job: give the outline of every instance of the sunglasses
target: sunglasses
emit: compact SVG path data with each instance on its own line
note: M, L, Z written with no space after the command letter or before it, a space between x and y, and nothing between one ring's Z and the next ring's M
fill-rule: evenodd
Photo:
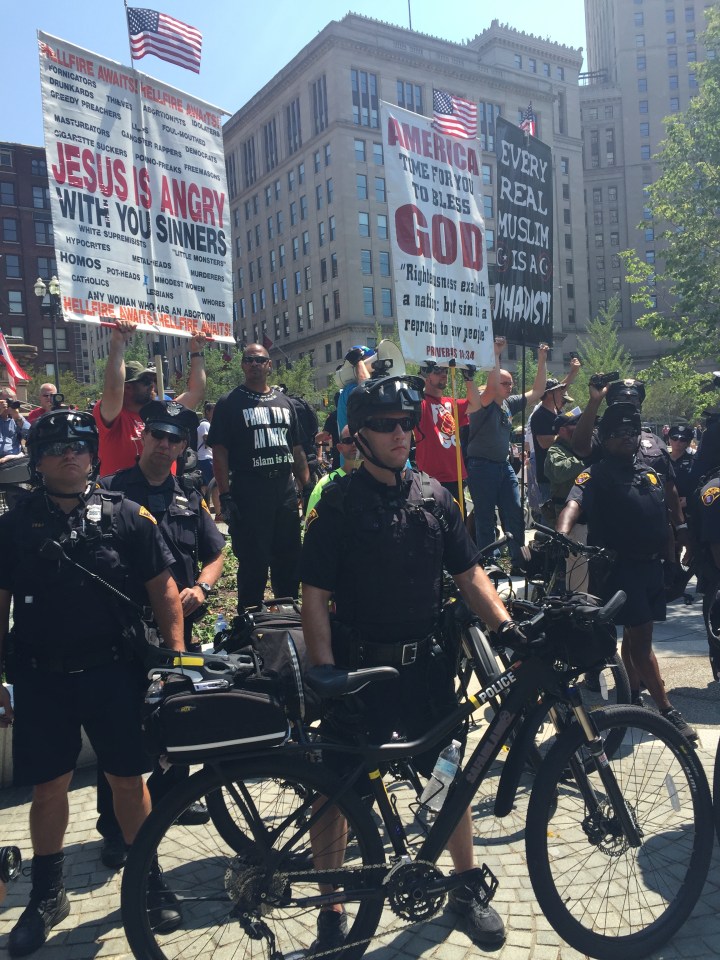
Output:
M136 382L146 386L155 385L156 381L155 377L146 376L139 378Z
M173 434L157 429L150 429L150 435L157 441L167 440L169 443L174 445L183 442L184 438L175 434Z
M62 456L68 451L76 454L89 453L91 448L87 441L73 441L57 442L44 446L41 451L41 456L47 456L58 457Z
M620 428L609 433L607 438L616 439L636 437L640 436L640 431L635 428L629 427L627 428Z
M342 446L349 445L347 446L352 445L355 443L354 439L350 438L348 439L340 439L338 440L336 445L344 445Z
M406 433L411 432L415 426L415 422L414 418L408 416L397 419L389 418L372 418L365 421L364 426L374 432L392 434L398 426Z
M266 358L258 356L245 356L241 359L243 363L263 365L269 362L269 358Z

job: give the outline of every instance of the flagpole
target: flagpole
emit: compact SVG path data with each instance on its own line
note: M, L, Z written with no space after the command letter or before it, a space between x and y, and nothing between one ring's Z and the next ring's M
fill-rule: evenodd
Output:
M134 60L132 52L132 47L130 37L128 15L128 5L127 0L124 0L125 16L125 20L126 28L128 39L129 49L131 61L131 67L134 67Z

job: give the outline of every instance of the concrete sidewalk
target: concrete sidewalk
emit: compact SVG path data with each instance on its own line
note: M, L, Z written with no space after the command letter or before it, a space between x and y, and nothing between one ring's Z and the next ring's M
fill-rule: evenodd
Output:
M66 839L66 879L72 910L70 917L52 932L48 942L35 956L48 960L92 960L97 957L131 960L119 914L120 875L104 868L99 861L100 839L95 832L95 774L92 768L77 772L70 795L70 823ZM487 862L500 881L494 904L506 923L508 935L505 945L491 954L501 960L570 960L581 955L563 943L539 911L527 873L524 846L524 820L528 793L521 790L515 810L504 820L496 820L488 810L494 790L491 779L482 787L474 805L477 857ZM699 752L710 778L720 731L720 684L711 680L699 601L688 607L680 601L669 608L668 621L656 627L656 649L670 699L700 731ZM365 955L371 960L414 960L421 957L431 960L464 960L477 957L479 952L462 932L454 930L447 915L440 914L437 918L404 931L390 933ZM720 855L716 847L708 881L692 916L670 944L651 956L658 960L680 960L718 956L720 950ZM28 862L31 856L28 822L30 790L0 790L0 844L18 844ZM0 956L7 941L7 934L27 902L30 884L28 873L10 886L6 904L0 908ZM385 912L382 927L396 925L396 919Z

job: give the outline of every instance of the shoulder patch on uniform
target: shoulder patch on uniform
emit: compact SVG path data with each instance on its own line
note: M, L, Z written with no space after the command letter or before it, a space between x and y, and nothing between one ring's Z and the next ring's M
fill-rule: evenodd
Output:
M705 506L711 506L720 496L720 487L716 486L711 486L706 489L702 495L702 501Z
M200 504L202 509L203 509L209 514L211 513L210 512L209 508L205 499L201 497L201 502Z
M312 523L316 520L318 515L317 511L314 507L306 516L305 525L305 530L307 531Z
M575 484L581 486L589 480L591 476L590 472L584 471L577 476L575 480Z
M150 511L144 506L140 506L139 511L139 515L144 517L148 519L157 526L157 521Z
M657 476L653 471L648 471L647 476L649 482L653 485L657 485L659 481Z

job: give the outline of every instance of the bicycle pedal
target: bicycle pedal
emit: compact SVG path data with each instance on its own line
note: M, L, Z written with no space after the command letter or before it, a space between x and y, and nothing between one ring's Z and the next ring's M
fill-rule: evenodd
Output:
M481 866L450 877L451 881L457 880L457 883L451 883L449 890L461 886L466 886L470 888L482 906L487 906L493 898L498 888L498 880L486 863Z

